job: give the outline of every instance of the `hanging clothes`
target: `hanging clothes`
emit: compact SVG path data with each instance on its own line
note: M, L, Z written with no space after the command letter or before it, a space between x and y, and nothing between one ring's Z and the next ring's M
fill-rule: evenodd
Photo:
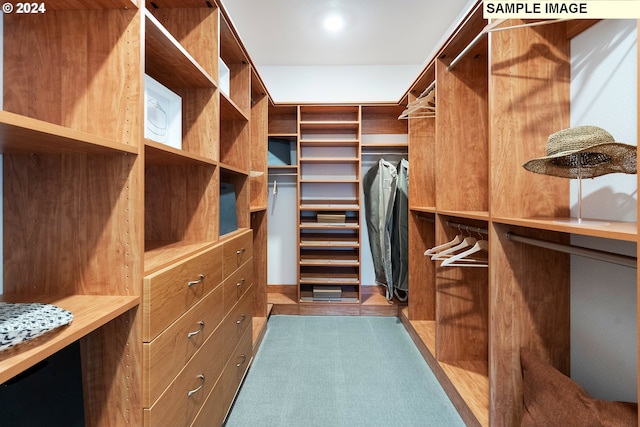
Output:
M392 163L380 159L377 164L371 167L363 177L363 186L365 213L365 217L374 267L375 279L377 284L386 286L386 296L389 301L393 298L393 283L391 253L391 237L393 210L395 199L397 180L397 170Z
M394 291L396 296L402 301L407 300L408 284L408 172L409 164L406 159L402 159L397 166L397 184L393 211L391 244L392 254L392 274Z

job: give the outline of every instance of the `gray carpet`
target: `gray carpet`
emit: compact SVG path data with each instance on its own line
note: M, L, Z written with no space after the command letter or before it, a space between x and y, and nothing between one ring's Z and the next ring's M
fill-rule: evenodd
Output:
M399 320L393 317L293 316L271 316L265 338L256 356L226 423L226 427L360 427L426 427L430 426L447 427L465 426L463 422Z

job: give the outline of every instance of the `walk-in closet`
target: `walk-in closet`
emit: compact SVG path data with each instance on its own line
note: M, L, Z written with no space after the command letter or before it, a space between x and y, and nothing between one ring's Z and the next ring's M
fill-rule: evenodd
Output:
M442 10L442 30L424 37L429 49L417 64L394 58L376 63L316 63L310 60L351 47L340 39L340 22L335 21L328 52L296 31L322 29L303 20L282 27L271 13L303 13L310 19L327 2L333 9L356 8L343 24L352 30L372 16L376 3L302 1L286 12L287 3L222 0L53 0L43 3L4 3L2 19L0 138L2 182L2 278L0 292L0 424L109 427L218 426L264 423L276 427L321 422L339 427L361 420L372 426L421 425L423 413L436 413L427 423L490 427L597 425L638 425L638 282L637 263L638 19L487 19L482 0L458 0ZM406 398L405 419L367 409L386 393L406 387L421 396L437 389L430 407ZM284 64L289 44L276 49L275 33L296 42L306 62ZM398 55L415 46L413 38L392 45ZM396 360L424 367L404 373ZM421 2L435 14L439 2ZM387 10L390 27L397 11ZM405 16L413 30L417 17ZM274 33L262 30L268 20Z

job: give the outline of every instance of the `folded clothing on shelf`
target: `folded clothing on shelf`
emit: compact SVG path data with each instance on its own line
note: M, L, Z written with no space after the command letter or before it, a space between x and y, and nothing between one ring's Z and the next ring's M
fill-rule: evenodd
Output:
M17 345L41 336L48 332L71 323L73 319L73 314L68 311L54 305L38 303L14 303L0 302L0 352L4 351Z

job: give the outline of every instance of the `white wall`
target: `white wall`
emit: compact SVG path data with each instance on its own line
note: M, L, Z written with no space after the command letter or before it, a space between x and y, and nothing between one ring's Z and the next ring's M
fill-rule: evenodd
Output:
M396 103L418 76L422 69L422 65L392 65L388 66L259 66L258 70L275 103L362 103L383 101Z
M571 262L571 377L595 397L612 400L637 401L637 327L636 270L572 255ZM609 131L617 141L637 146L637 22L633 20L604 20L572 40L571 125L597 125ZM583 181L583 218L594 218L608 220L637 221L637 175L611 174ZM635 256L637 244L573 235L572 244ZM571 195L572 216L578 216L577 180L572 180Z
M268 272L267 283L275 285L297 285L297 256L297 177L290 175L286 176L270 175L269 180L268 209ZM273 194L274 181L277 182L277 194Z

